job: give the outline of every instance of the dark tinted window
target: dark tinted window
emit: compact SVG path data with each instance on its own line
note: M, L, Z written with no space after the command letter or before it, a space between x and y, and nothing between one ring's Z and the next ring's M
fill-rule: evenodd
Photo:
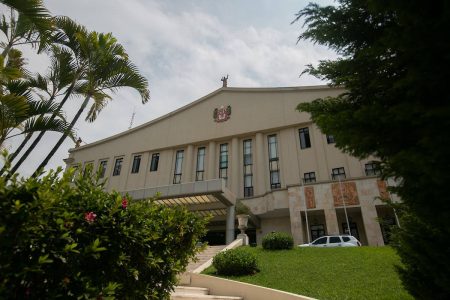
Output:
M159 153L155 153L153 154L152 155L151 163L150 167L150 171L152 171L150 172L157 171L158 167L159 159Z
M348 237L342 237L343 241L346 242L350 241L350 238Z
M339 237L330 237L330 243L340 243L341 241Z
M312 243L315 245L322 244L326 244L327 240L327 237L323 237L321 238L320 238L314 242Z
M310 148L311 146L309 131L309 128L307 127L305 128L303 128L299 129L300 147L302 149Z
M141 159L141 155L136 155L135 157L134 155L133 162L131 172L132 173L138 173L139 171Z

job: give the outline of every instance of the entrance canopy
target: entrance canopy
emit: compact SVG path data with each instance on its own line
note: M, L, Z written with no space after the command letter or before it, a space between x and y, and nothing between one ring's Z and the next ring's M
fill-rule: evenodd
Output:
M221 179L214 179L212 180L202 181L162 186L128 191L124 191L122 194L128 193L132 198L137 200L142 199L147 199L153 197L157 197L156 203L168 206L185 206L188 210L195 211L201 215L227 216L227 208L234 206L236 202L236 196L229 190L225 186L225 182Z

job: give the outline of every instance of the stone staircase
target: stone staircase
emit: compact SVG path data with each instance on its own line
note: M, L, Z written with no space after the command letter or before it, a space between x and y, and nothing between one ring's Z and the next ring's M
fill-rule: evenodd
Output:
M171 295L171 300L195 300L199 299L212 300L242 300L242 297L228 296L210 295L207 288L187 286L177 286L174 291ZM214 257L216 254L226 247L224 244L220 246L209 246L202 252L197 255L197 261L193 261L187 266L186 273L192 272Z
M225 245L221 245L217 246L209 246L202 252L197 255L197 259L199 259L195 262L193 261L189 263L186 270L187 272L191 272L198 268L198 267L202 265L210 259L212 258L219 252L227 246Z
M242 300L243 298L241 297L227 296L209 295L209 291L207 288L193 287L181 286L177 286L174 291L171 295L171 300L203 300L201 299L208 300Z

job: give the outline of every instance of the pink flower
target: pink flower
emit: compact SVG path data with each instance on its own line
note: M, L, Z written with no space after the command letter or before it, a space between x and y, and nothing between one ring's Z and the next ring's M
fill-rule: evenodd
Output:
M87 213L86 212L84 216L85 220L89 223L93 223L94 222L97 215L93 212L88 212Z
M125 209L127 208L128 204L128 202L126 198L124 197L122 200L122 208Z

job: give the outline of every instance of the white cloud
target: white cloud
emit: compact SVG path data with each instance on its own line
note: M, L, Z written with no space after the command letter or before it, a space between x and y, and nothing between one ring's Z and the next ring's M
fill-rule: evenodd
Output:
M285 12L277 14L283 7L277 0L266 1L263 7L254 6L253 11L255 15L243 17L243 13L237 13L235 19L217 11L221 6L216 2L195 1L193 5L187 5L183 2L143 1L132 0L126 1L113 0L91 1L87 0L73 1L47 0L46 5L53 14L67 15L84 25L89 29L104 32L112 32L125 47L131 59L149 80L152 100L142 107L138 94L133 91L124 89L115 95L112 101L92 125L81 120L76 125L79 135L88 143L128 129L133 109L136 109L134 127L173 110L215 90L221 86L220 78L226 74L230 74L229 85L254 87L267 86L290 86L320 84L317 79L306 76L299 78L301 72L306 64L316 62L320 59L334 56L330 50L304 42L297 45L296 40L299 33L299 26L288 25L297 11L292 11L286 20L280 21L272 18L285 18ZM55 134L47 134L45 141L20 170L22 174L29 175L59 137ZM74 143L66 141L51 161L49 167L64 165L62 159L67 157L67 151ZM262 25L264 21L257 19L258 9L267 9L260 14L267 16L270 8L271 24L285 24L270 27ZM75 98L67 108L68 114L73 116L77 107Z

